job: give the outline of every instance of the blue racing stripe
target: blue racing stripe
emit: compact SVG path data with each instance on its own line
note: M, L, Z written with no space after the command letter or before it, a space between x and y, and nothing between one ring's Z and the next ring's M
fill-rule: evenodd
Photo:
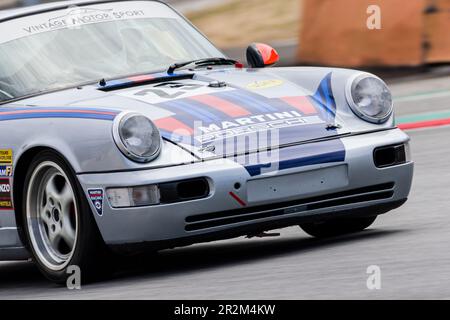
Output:
M185 123L192 123L195 121L200 121L208 123L213 122L216 116L211 116L211 114L204 110L194 109L190 103L184 102L180 100L176 100L157 104L159 106L175 113L176 114L176 118ZM191 118L190 120L186 119L186 116L189 116Z
M251 176L255 176L276 171L302 167L305 166L338 162L342 162L345 160L346 152L343 143L338 138L333 140L285 148L279 149L278 159L275 159L269 163L259 163L249 164L245 163L248 157L238 157L234 160L243 165Z
M261 95L255 94L250 93L242 90L237 90L236 95L242 99L244 101L248 101L256 105L258 105L265 108L267 112L275 112L279 110L272 105L272 99L267 98Z
M208 106L206 106L197 101L193 100L185 99L181 99L183 100L177 100L176 102L180 104L182 107L202 114L207 118L209 118L211 122L216 121L214 122L219 122L223 120L223 115L219 116L219 115L214 113L214 109Z
M247 93L240 94L240 90L236 90L228 92L223 92L215 95L219 97L232 102L251 112L252 114L256 114L256 112L267 113L271 112L276 111L270 104L266 103L262 103L254 99L250 99Z
M334 121L336 114L336 103L331 87L331 79L332 73L329 73L321 82L318 89L315 94L311 96L313 103L319 107L317 109L321 112L322 118L326 121L330 122Z

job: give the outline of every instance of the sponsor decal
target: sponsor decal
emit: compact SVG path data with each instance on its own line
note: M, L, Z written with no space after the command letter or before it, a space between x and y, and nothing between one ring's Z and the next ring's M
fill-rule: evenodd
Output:
M5 165L0 165L0 177L11 177L12 175L13 170L11 165L3 166Z
M11 189L9 179L0 179L0 198L5 198L9 196L10 196Z
M283 84L285 82L284 81L277 79L270 79L268 80L256 81L251 83L248 85L247 86L248 89L255 90L266 89L279 86Z
M13 208L11 194L11 185L9 179L0 179L0 210L12 210Z
M0 200L0 210L11 210L13 209L12 202L11 200Z
M296 111L287 111L283 112L257 115L249 117L236 119L228 121L217 122L207 126L198 126L195 131L200 133L194 137L198 141L203 144L238 136L276 129L280 130L280 129L305 125L321 124L325 122L317 116L313 116L305 117Z
M13 166L12 168L13 160L13 153L12 149L0 149L0 177L11 177L13 172Z
M13 163L13 154L12 149L0 149L0 165L12 165Z
M104 215L103 214L104 192L103 189L89 189L88 192L89 198L91 201L98 215L100 216Z

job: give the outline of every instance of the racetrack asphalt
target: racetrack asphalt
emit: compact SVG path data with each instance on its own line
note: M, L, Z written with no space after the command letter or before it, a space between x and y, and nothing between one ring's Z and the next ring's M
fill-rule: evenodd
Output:
M237 239L198 245L161 252L158 256L144 260L124 263L120 273L99 283L83 286L81 290L72 291L57 286L44 279L30 262L10 262L0 263L0 299L450 299L450 195L450 126L444 126L410 131L413 158L416 164L414 183L409 201L402 207L383 216L368 230L357 234L324 240L317 240L308 236L297 227L281 230L281 237L258 239ZM396 81L391 85L395 98L398 118L413 116L419 118L428 113L444 113L450 110L450 77ZM381 267L381 290L369 290L366 285L367 277L366 270L371 264Z

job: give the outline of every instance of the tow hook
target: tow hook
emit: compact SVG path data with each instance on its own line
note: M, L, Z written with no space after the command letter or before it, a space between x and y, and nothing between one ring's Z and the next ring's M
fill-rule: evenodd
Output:
M256 238L254 237L259 238L276 237L280 236L282 234L278 233L272 233L262 232L260 233L254 234L250 234L246 236L247 239Z

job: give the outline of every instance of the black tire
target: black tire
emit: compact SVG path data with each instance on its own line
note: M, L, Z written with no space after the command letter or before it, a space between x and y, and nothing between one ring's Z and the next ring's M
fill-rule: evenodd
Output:
M34 261L43 275L50 280L59 284L65 284L71 274L67 274L69 266L78 266L81 271L81 279L83 283L94 281L107 270L109 254L100 234L85 195L79 183L73 170L61 156L51 151L41 151L31 162L25 180L23 194L23 204L22 208L24 229L30 251ZM53 178L56 182L51 182L52 185L58 185L57 180L65 179L65 185L61 188L71 187L73 203L64 202L64 208L69 207L69 221L63 214L63 208L59 214L60 224L59 230L63 230L63 220L65 226L70 224L71 235L74 235L72 248L66 244L66 251L70 251L65 262L57 266L56 260L52 266L52 260L49 247L53 247L51 243L48 229L49 219L53 219L51 223L57 224L56 216L51 218L47 209L28 210L31 208L39 208L30 204L35 203L42 208L42 203L54 203L48 200L47 190L34 193L33 190L42 190L44 175L40 178L39 174L46 168L55 172ZM38 218L33 219L32 212L45 211L46 220ZM58 177L56 173L60 168L65 176ZM53 212L58 212L57 205L54 204ZM54 224L50 225L54 232ZM77 227L72 231L74 223ZM45 241L46 245L40 245ZM51 185L48 181L46 186ZM62 208L61 203L58 208ZM66 220L71 222L66 224ZM59 235L58 239L63 238ZM63 197L66 199L71 197Z
M376 221L377 216L373 216L371 217L345 218L336 219L322 222L318 222L306 223L299 225L303 230L310 235L317 238L324 238L331 237L353 233L362 231L372 225Z

